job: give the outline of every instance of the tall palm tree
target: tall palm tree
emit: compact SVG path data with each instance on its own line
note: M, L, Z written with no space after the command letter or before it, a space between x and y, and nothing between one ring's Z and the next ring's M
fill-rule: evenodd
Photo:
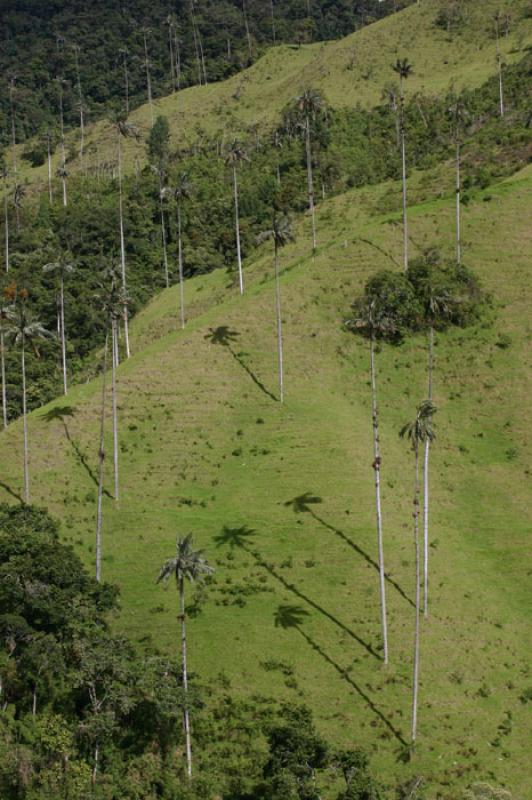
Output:
M0 361L1 383L3 429L7 429L8 422L7 413L7 388L6 379L5 356L5 326L9 321L9 307L0 307Z
M96 561L96 573L95 577L97 582L101 582L102 541L103 519L103 504L105 452L105 427L106 393L107 367L109 332L106 324L106 331L104 349L102 379L101 413L100 418L100 434L98 454L98 482L97 503L96 526L96 545L95 549Z
M214 570L203 556L202 551L194 549L192 537L189 533L186 537L177 539L175 556L166 560L160 571L157 582L166 581L173 576L176 581L176 585L179 597L179 619L181 623L181 639L182 679L183 687L186 697L188 692L186 621L185 590L185 584L187 580L191 582L201 581L208 575L212 574ZM187 772L189 780L192 776L192 754L190 721L188 708L185 701L183 716L186 744Z
M183 172L178 175L176 183L173 187L165 187L162 191L163 198L171 196L175 199L177 215L178 243L178 266L180 301L180 312L181 328L184 329L185 325L184 275L183 274L183 257L182 234L182 204L191 197L192 185L188 178L187 173Z
M381 497L381 460L379 426L379 415L377 393L377 378L375 356L377 341L392 336L395 332L394 321L380 309L376 298L365 299L362 304L355 304L354 309L357 316L348 322L348 326L351 330L364 333L369 340L370 348L370 376L372 400L372 421L374 458L372 466L374 473L377 535L382 636L383 642L383 655L384 665L388 664L389 658L388 643L386 597L382 514Z
M60 164L57 170L57 174L61 180L62 186L63 206L67 207L67 184L66 180L68 176L66 165L65 139L64 124L63 88L66 82L61 78L57 78L59 103L60 123L60 154L61 152Z
M455 183L456 205L456 256L457 264L460 265L462 260L461 225L461 143L464 126L468 116L466 107L457 96L449 110L451 118L452 131L455 147Z
M60 255L58 260L47 264L43 266L43 270L44 274L55 273L59 276L59 292L58 303L59 309L58 330L61 342L62 364L64 394L67 395L68 391L67 371L66 339L64 289L65 277L74 273L75 267L73 263L71 254L65 252Z
M296 100L297 107L303 115L303 130L305 143L307 170L307 186L309 209L311 215L312 229L313 255L316 251L317 245L317 240L315 214L315 200L313 180L311 136L311 121L323 109L323 98L314 90L310 88L304 91Z
M75 44L72 44L72 48L74 55L76 79L76 86L78 94L78 100L80 120L80 162L81 169L83 170L84 154L85 128L85 123L83 99L79 63L79 54L81 49L79 45Z
M5 255L5 271L9 273L10 261L9 223L8 189L8 180L9 172L6 164L2 163L1 172L4 188L4 233L5 245L4 249Z
M163 186L165 175L165 170L161 165L157 166L153 164L151 168L156 175L158 180L158 188L157 197L159 205L161 230L161 239L163 250L163 266L166 288L169 288L169 272L168 263L167 240L167 235L163 199L164 201L164 195Z
M434 434L432 423L432 419L436 409L430 400L425 400L418 406L415 419L411 422L404 425L400 432L400 436L409 440L415 457L415 477L413 507L415 559L415 626L413 672L412 715L411 741L414 748L417 732L418 698L420 653L420 559L419 536L419 508L420 500L419 456L420 446L427 439L434 440Z
M50 335L38 320L33 319L27 308L28 291L22 289L18 294L19 301L9 315L11 322L9 333L14 344L20 347L21 356L22 389L23 411L23 431L24 445L23 449L24 475L24 502L29 505L30 499L29 447L28 436L27 407L26 349L27 344L37 339L44 339Z
M410 76L413 72L413 68L406 58L402 59L398 59L393 67L394 72L399 76L400 84L400 122L401 142L402 164L402 184L403 206L403 252L404 270L408 270L408 236L407 213L407 193L406 170L406 148L405 125L405 104L404 83Z
M240 293L243 294L244 290L241 250L239 209L237 169L240 164L249 160L242 145L235 139L229 146L226 155L226 163L231 167L233 176L234 208L235 206L235 223L237 259Z
M502 58L500 48L500 32L501 12L498 10L495 15L494 21L495 23L496 45L496 57L498 70L499 84L499 108L500 116L503 117L505 113L502 66Z
M122 291L125 298L127 294L126 253L125 246L124 221L122 174L122 139L126 139L133 138L138 140L139 136L138 129L133 125L129 123L120 115L114 122L114 126L117 136L118 166L118 189L119 213L120 255L121 269ZM124 304L123 311L124 335L127 359L130 357L129 328L129 321L127 304Z

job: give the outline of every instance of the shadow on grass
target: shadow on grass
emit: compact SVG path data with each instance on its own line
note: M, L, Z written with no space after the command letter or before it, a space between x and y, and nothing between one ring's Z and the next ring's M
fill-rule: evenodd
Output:
M227 326L220 326L215 329L211 328L204 338L209 340L213 344L222 346L227 349L238 364L247 374L259 389L272 400L277 401L278 399L260 380L245 362L242 357L241 353L238 353L233 349L232 344L236 343L240 334L237 330L232 330Z
M390 732L403 748L409 747L401 733L377 706L371 698L353 679L346 670L330 657L316 641L304 631L302 625L309 614L305 609L299 606L285 605L280 605L275 613L274 620L275 626L285 629L294 629L299 633L316 653L337 671L340 676L349 684L364 701L375 716L379 718Z
M335 527L319 516L314 510L312 506L318 505L322 503L322 498L307 492L283 503L287 507L291 507L296 514L303 513L307 513L315 519L322 526L336 535L363 558L366 562L379 573L379 564L365 551L355 542L351 539L341 530ZM385 580L391 586L414 608L415 604L398 583L385 574Z
M243 550L251 556L259 566L263 568L285 588L297 597L302 600L352 638L372 656L382 662L382 657L376 650L336 617L305 594L293 584L288 582L275 568L271 563L266 562L258 551L249 546L250 540L256 535L256 531L245 526L238 528L231 528L224 526L221 533L213 539L217 546L227 546L233 549L237 547Z
M11 488L6 482L0 481L0 488L4 489L6 492L8 494L18 501L24 506L25 502L21 495Z
M62 422L66 438L70 445L78 462L84 469L95 486L98 487L98 478L88 462L87 458L77 443L71 436L66 421L67 418L71 418L75 416L77 409L73 406L57 406L42 415L43 421L47 423L58 421ZM107 497L112 498L112 496L105 488L103 492Z

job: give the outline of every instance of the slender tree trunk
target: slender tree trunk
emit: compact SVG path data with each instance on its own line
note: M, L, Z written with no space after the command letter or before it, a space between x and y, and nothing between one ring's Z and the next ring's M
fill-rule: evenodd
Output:
M380 450L376 371L375 362L375 334L372 330L370 341L370 362L372 397L372 417L374 452L374 460L373 464L375 483L376 507L379 567L380 602L381 606L381 625L383 644L383 652L384 664L388 665L388 645L385 576L382 521L380 481L380 469L381 463Z
M100 438L98 458L99 465L98 478L97 512L96 533L96 581L100 583L101 577L102 539L103 507L103 489L104 473L105 451L105 414L106 392L107 365L108 343L108 331L106 335L104 349L104 359L102 381L101 415L100 426Z
M404 94L403 88L401 83L400 112L401 136L402 172L402 203L403 225L403 254L404 272L408 270L409 257L408 256L408 231L407 208L407 190L406 167L406 152L405 129Z
M282 314L281 311L281 299L279 273L279 263L278 246L276 242L274 244L274 259L275 281L275 295L276 317L277 340L278 362L279 399L282 404L284 401L284 381L283 358Z
M420 644L420 558L419 535L419 500L420 492L419 469L419 446L416 442L415 449L415 475L414 508L413 512L414 526L415 568L415 578L416 582L415 593L415 633L414 644L413 677L412 714L412 747L415 746L417 731L418 696L419 678Z
M6 273L9 272L10 262L10 254L9 231L9 221L8 198L8 194L7 185L5 182L4 207L5 235L5 267Z
M182 577L179 582L180 611L181 629L182 676L183 687L185 695L185 702L188 703L188 683L187 660L186 624L185 611L185 595L184 580ZM189 780L192 776L192 758L191 735L190 722L188 706L185 704L183 711L183 720L186 744L187 773Z
M176 88L176 83L174 63L173 40L173 25L169 22L168 32L169 40L168 38L169 44L170 64L171 82L172 92L175 92Z
M113 453L114 475L114 492L115 502L119 504L119 468L118 445L118 430L117 399L116 369L118 362L118 340L117 321L113 316L111 325L112 327L112 351L113 355L112 362L112 406L113 428Z
M27 409L26 367L25 354L25 337L22 333L21 350L22 387L23 413L23 433L24 443L23 447L24 453L24 503L30 504L30 487L29 464L28 430Z
M177 89L180 90L181 86L181 59L179 43L178 35L176 29L174 41L175 45L175 51L176 65L175 67L176 71L176 75Z
M14 79L11 79L10 85L9 96L11 116L11 129L12 149L13 171L15 182L15 187L17 184L17 168L16 145L16 132L15 113L14 96L13 98L14 90Z
M271 16L272 36L272 40L274 45L276 45L276 32L275 19L274 4L274 0L270 0L271 10Z
M461 266L461 161L460 142L457 137L456 148L456 242L457 264Z
M198 38L196 28L195 17L193 8L193 4L191 4L191 13L192 25L193 37L198 73L198 77L199 85L201 86L203 82L202 79L202 70L199 52L198 42Z
M83 99L80 76L79 65L79 50L76 46L74 49L78 96L80 119L80 131L81 135L80 142L80 165L82 172L84 167L84 149L85 131L84 118Z
M498 68L499 86L499 104L500 116L503 117L505 112L504 101L503 85L502 66L502 59L500 51L499 32L499 24L497 18L495 23L496 31L496 55Z
M312 160L310 133L310 121L307 113L306 119L305 132L306 155L307 165L307 177L308 191L309 209L311 214L312 228L313 254L315 254L317 246L314 193L313 183Z
M206 66L201 36L198 27L198 40L202 67L203 75L204 85L208 85Z
M65 323L64 302L64 277L61 273L60 280L60 334L61 340L62 362L63 380L64 394L68 395L67 374L67 366L66 343Z
M93 787L96 783L99 766L99 744L100 743L96 742L94 752L94 761L92 773L91 780Z
M182 222L180 201L178 201L177 206L178 236L178 263L179 281L180 303L180 314L181 328L185 329L185 312L184 289L183 266L182 230Z
M163 202L162 191L162 178L159 174L159 200L161 223L161 235L163 250L163 262L165 281L166 288L169 288L169 270L168 265L167 242L167 236Z
M125 239L124 232L123 205L122 176L122 153L120 133L118 131L118 173L119 195L119 217L120 239L121 267L122 288L125 296L127 292L126 267ZM130 358L129 331L127 303L124 303L123 309L124 331L126 350L126 357Z
M51 205L53 202L53 198L52 175L52 162L51 149L50 136L48 133L47 138L47 157L48 179L48 187L49 201Z
M244 294L244 288L242 264L241 252L240 231L239 212L237 172L236 165L233 165L234 200L235 208L235 222L236 236L237 258L239 277L240 294Z
M67 205L67 196L66 173L66 159L65 146L64 123L63 96L63 90L60 83L59 101L60 105L60 136L61 158L61 177L62 183L63 205L65 208Z
M429 556L429 472L430 437L426 437L425 442L424 457L423 480L424 491L423 506L423 557L424 597L423 601L424 613L425 618L428 618L428 582L429 568L428 564ZM432 401L433 395L433 359L434 337L434 328L432 324L429 329L428 356L428 400Z
M7 393L6 380L5 357L5 351L4 332L0 322L0 353L1 371L2 393L2 409L3 429L6 430L8 425L7 414Z
M251 64L253 60L252 46L250 33L247 15L246 8L245 0L242 0L242 7L246 36L248 46L249 62Z
M151 122L152 128L154 123L154 114L152 98L151 77L149 65L149 61L146 35L144 35L145 68L146 72L147 92L147 96L148 102L150 109L151 118Z
M125 86L125 105L126 117L130 116L129 115L129 77L127 61L127 53L124 53L123 56L124 76Z
M32 695L32 717L35 718L37 711L37 689L35 685L34 684Z

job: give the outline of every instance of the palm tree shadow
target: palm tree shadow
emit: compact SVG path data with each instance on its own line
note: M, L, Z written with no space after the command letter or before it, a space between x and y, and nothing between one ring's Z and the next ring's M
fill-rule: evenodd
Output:
M42 415L42 420L47 423L51 423L55 421L60 421L63 425L66 438L72 449L77 460L86 472L96 487L98 486L98 478L88 462L87 458L76 441L71 435L66 422L66 418L70 418L75 416L77 409L73 406L57 406ZM113 497L105 488L103 491L106 496L110 498Z
M0 488L4 489L6 492L8 494L18 501L23 505L25 504L23 497L10 487L6 482L0 481Z
M305 594L293 584L288 582L275 568L272 564L265 561L259 552L249 546L250 539L256 535L255 531L245 526L238 528L229 528L225 525L221 533L214 538L216 545L221 546L228 545L231 549L239 547L254 558L257 564L264 569L286 589L306 603L352 638L372 656L382 662L382 657L372 646L353 631L340 620Z
M220 326L215 329L210 328L208 333L203 337L209 340L211 344L220 345L227 348L234 359L247 374L259 389L271 399L277 401L278 399L260 380L257 376L244 361L241 353L237 353L232 346L240 335L238 331L229 329L229 326Z
M379 718L404 749L408 746L401 733L377 706L368 694L355 682L346 669L342 668L335 660L331 658L315 640L304 631L302 624L309 615L305 609L299 606L280 605L275 613L274 620L275 626L283 628L284 630L293 629L297 630L309 645L330 665L335 669L338 673L356 692L362 698L373 714Z
M295 514L304 513L308 513L321 525L332 532L336 535L363 558L372 568L379 572L379 565L371 556L341 530L332 525L318 515L314 510L312 506L323 503L322 498L307 492L283 503L287 507L292 507ZM385 574L385 579L412 607L416 607L412 600L395 580Z

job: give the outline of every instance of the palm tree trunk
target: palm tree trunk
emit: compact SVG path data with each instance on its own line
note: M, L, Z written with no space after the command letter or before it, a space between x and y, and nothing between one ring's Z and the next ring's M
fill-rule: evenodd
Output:
M202 80L202 70L200 58L199 54L198 39L196 28L195 16L194 12L193 3L191 3L191 13L192 25L193 37L196 59L197 63L199 84L201 86L203 81Z
M61 273L60 280L60 332L61 340L62 362L64 393L66 396L68 392L67 377L67 368L66 345L65 320L64 307L64 277Z
M102 509L103 499L104 465L105 457L105 411L106 389L107 363L108 341L108 333L106 333L104 349L104 359L102 381L101 417L100 428L100 438L98 458L99 463L98 482L97 509L96 540L96 581L100 583L101 577L102 537L103 507Z
M4 207L5 233L5 265L6 273L9 272L10 260L9 230L9 219L8 202L7 185L5 182Z
M124 52L123 57L124 74L125 92L125 105L126 117L130 116L129 115L129 76L127 62L127 53Z
M413 670L412 722L412 731L411 736L413 748L415 746L417 727L418 694L419 680L420 640L420 559L419 536L419 497L420 493L419 474L419 446L416 442L415 449L415 476L414 509L413 513L414 521L415 570L415 578L416 582L415 593L415 628Z
M118 448L118 431L117 400L116 369L118 362L118 348L117 321L113 316L112 323L112 404L113 428L113 453L114 475L114 497L117 504L119 503L119 471Z
M236 248L237 246L237 258L239 277L240 294L244 294L244 288L241 253L240 230L239 215L238 192L237 172L236 165L233 165L234 198L235 210Z
M185 615L185 595L184 580L182 577L179 582L180 611L181 629L182 678L183 687L185 694L185 705L183 711L183 720L186 744L187 773L189 780L192 776L192 759L191 736L189 712L186 704L188 701L188 683L187 660L186 626Z
M375 481L377 532L378 540L379 575L381 610L381 624L383 643L383 652L384 664L388 665L388 646L385 577L383 542L380 478L380 469L381 461L380 452L376 373L375 362L375 334L372 330L370 341L370 362L372 397L372 417L374 452L374 460L373 464Z
M253 60L252 46L248 21L246 9L245 0L242 0L242 7L246 36L248 46L249 62L251 64Z
M100 743L96 742L94 752L94 761L92 773L91 780L92 785L95 785L97 777L99 765L99 744Z
M168 40L169 44L170 64L171 82L172 92L175 92L176 88L175 72L174 63L173 40L173 27L169 20L168 27L168 34L169 38Z
M1 371L2 393L2 407L3 429L6 430L8 425L7 416L7 393L6 380L5 357L5 353L4 332L0 322L0 353Z
M424 616L428 619L428 575L429 523L429 468L430 438L426 436L425 443L423 477L424 494L423 503L423 556L424 562L423 566L424 586ZM434 336L434 328L432 324L429 329L428 364L428 400L432 401L433 393L433 358Z
M404 108L404 95L402 85L401 87L401 98L400 102L401 124L401 143L402 165L402 203L403 225L403 259L405 273L408 269L408 232L407 209L407 192L406 169L406 150L405 131Z
M178 35L176 30L174 37L175 49L175 59L176 59L175 63L176 77L177 89L180 90L181 86L181 59L179 43Z
M36 715L37 709L37 689L35 685L34 684L32 695L32 715L33 719Z
M60 131L61 153L61 177L62 183L63 205L65 208L67 205L67 196L66 173L66 160L65 147L64 124L63 99L63 94L62 87L60 87Z
M309 202L309 209L311 214L312 228L313 254L315 253L317 246L315 215L314 190L313 185L312 160L310 134L310 123L308 114L306 118L305 135L307 170L308 198Z
M122 160L121 135L118 131L118 174L119 196L119 218L120 240L121 266L122 288L125 296L127 291L126 270L125 240L124 231L123 206L122 177ZM130 355L128 313L127 305L125 302L123 308L124 331L127 359Z
M503 117L505 112L504 101L503 85L502 68L502 60L500 51L499 34L499 24L497 18L495 23L496 31L496 56L498 68L499 86L499 104L500 116Z
M23 413L23 437L24 441L23 445L24 471L24 503L30 504L30 487L29 464L28 432L27 411L26 369L25 354L25 337L22 333L21 350L22 387Z
M183 265L182 233L181 207L180 201L178 201L177 208L178 234L178 264L179 280L180 302L180 312L181 328L185 329L185 315L184 292Z
M457 264L461 265L461 163L460 142L457 137L456 148L456 237L457 259Z
M74 48L76 74L79 106L80 120L80 150L79 148L80 156L80 165L82 172L84 165L84 150L85 130L84 119L83 100L82 91L79 68L79 51L77 47Z
M275 19L274 4L274 0L270 0L271 10L271 18L272 36L272 40L274 45L276 45L276 34Z
M51 205L53 202L52 173L52 162L51 149L50 136L48 133L47 138L47 158L48 180L48 187L49 201Z
M284 382L283 359L283 344L282 327L281 304L281 299L279 275L279 268L278 245L274 242L274 258L275 280L276 321L277 335L278 363L279 397L280 402L284 403Z
M161 223L161 234L163 250L163 259L165 283L167 289L169 286L169 271L168 266L167 243L167 238L162 193L162 180L160 175L159 177L159 199Z
M151 120L152 128L154 123L154 115L152 98L151 79L149 64L148 52L147 45L147 39L145 34L144 37L144 41L145 63L146 76L147 88L147 95L148 103L150 108Z

